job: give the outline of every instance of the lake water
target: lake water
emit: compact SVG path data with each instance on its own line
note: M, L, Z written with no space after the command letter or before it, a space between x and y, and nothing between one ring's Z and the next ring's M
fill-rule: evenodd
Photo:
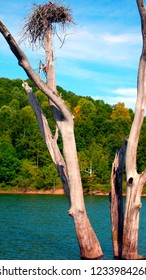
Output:
M57 195L42 195L0 194L0 260L76 260L80 259L78 245L74 229L74 226L72 218L68 216L67 212L69 207L66 197ZM110 223L109 201L107 196L85 196L85 202L89 218L99 240L106 259L113 259ZM146 210L146 198L143 196L142 201L143 206L141 210L139 242L139 253L146 256L146 220L145 216Z

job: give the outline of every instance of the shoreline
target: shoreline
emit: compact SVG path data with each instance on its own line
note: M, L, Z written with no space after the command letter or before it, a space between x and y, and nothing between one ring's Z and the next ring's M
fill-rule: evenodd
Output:
M23 191L11 190L0 190L0 194L33 194L31 195L36 194L57 195L65 195L65 193L63 189L61 188L62 189L58 189L44 190L37 190L39 191L35 190L25 191L21 190ZM106 193L99 191L95 190L95 191L88 192L86 191L82 193L85 195L91 195L108 196L109 194L110 193Z
M33 195L34 193L34 195L38 194L53 195L65 195L64 189L60 188L60 189L41 190L33 190L27 191L23 190L19 191L15 190L0 190L0 194L29 194ZM109 196L109 193L108 192L104 192L96 190L92 191L89 192L85 191L82 193L85 195L104 196ZM141 197L142 197L146 196L146 194L142 194ZM123 196L126 196L125 192L124 194L123 192Z

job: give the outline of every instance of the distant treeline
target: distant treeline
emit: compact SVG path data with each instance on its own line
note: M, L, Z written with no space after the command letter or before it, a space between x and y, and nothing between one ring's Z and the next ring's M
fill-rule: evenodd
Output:
M0 188L4 189L13 188L21 190L44 189L60 187L61 183L53 163L52 162L38 127L35 116L31 107L28 103L27 96L22 86L22 81L18 79L14 80L10 80L5 78L0 78ZM75 129L75 134L81 173L84 188L91 190L96 189L109 191L111 167L117 149L122 146L124 138L128 138L129 133L134 114L132 110L125 107L124 103L119 103L113 106L110 105L101 100L94 100L90 97L85 97L79 96L58 86L57 87L58 93L63 99L66 104L74 115ZM144 170L146 165L146 116L143 125L138 149L137 162L138 171ZM34 87L29 80L29 84L33 87L40 102L43 110L48 120L51 130L55 135L55 125L51 115L47 97L39 90ZM58 139L59 148L62 152L62 143L60 135Z

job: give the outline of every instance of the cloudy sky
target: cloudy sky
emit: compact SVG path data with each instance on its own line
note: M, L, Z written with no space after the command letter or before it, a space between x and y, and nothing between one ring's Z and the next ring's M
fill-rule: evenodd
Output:
M61 4L69 5L73 12L74 20L76 24L66 31L67 34L65 44L60 48L60 42L54 37L55 63L57 84L70 91L83 96L90 96L96 99L101 99L110 104L115 104L118 102L124 102L126 106L134 109L135 99L136 99L137 73L140 55L142 46L140 20L139 14L137 9L136 0L66 0L64 1L60 0ZM13 35L18 41L20 31L24 23L24 19L30 12L34 1L26 0L8 0L6 1L0 0L0 18L9 29ZM23 70L18 66L17 61L9 49L2 36L0 34L0 77L17 78L26 79L26 75ZM33 52L27 44L21 43L21 48L25 51L35 70L37 71L40 58L44 59L43 51L40 48ZM36 0L35 4L41 4L46 2L40 0Z

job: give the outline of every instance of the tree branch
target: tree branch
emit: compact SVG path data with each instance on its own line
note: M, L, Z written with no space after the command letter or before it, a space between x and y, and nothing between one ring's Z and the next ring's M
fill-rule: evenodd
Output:
M66 33L63 38L63 39L59 36L57 32L56 31L56 35L61 43L61 46L60 47L61 49L64 44L67 36L71 35L72 34L74 33L68 33L70 34Z
M59 108L63 115L65 120L68 121L73 121L73 119L72 115L62 100L60 96L58 96L56 92L52 92L46 84L41 80L39 75L35 73L30 64L25 54L24 53L17 44L15 40L5 25L0 21L0 31L3 36L7 42L10 47L11 50L17 59L19 64L24 70L29 78L33 81L38 88L46 94L55 105Z
M146 9L144 6L144 2L141 0L137 0L137 3L141 17L141 22L143 38L143 47L139 65L138 77L137 96L135 112L135 114L130 133L128 141L128 144L126 158L126 170L127 176L133 178L137 168L136 167L136 160L138 144L139 138L144 117L144 112L146 105L146 82L145 84L146 78L146 35L145 37L146 31Z
M38 100L33 91L31 87L29 87L28 83L24 82L23 82L22 86L23 86L29 98L28 99L29 102L36 116L39 128L45 141L47 147L58 172L62 181L66 194L70 203L70 190L69 190L67 174L66 169L66 165L60 151L58 147L56 138L54 137L53 136L49 127L48 122L42 110Z
M141 57L139 68L138 83L138 91L136 103L135 114L134 118L130 132L129 138L128 140L128 144L126 158L126 165L127 175L129 172L129 170L131 170L135 172L136 168L136 159L138 144L140 134L142 125L143 124L144 114L146 95L146 86L144 81L146 80L146 66L143 57Z

